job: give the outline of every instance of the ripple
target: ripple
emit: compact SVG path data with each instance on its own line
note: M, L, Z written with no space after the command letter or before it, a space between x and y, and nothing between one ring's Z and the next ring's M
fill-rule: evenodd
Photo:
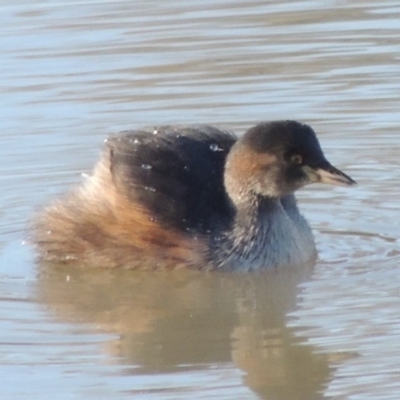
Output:
M362 398L394 398L394 393L400 393L400 385L397 378L400 362L398 355L400 328L398 320L398 310L400 306L398 283L400 256L397 240L365 232L329 232L330 240L320 240L322 248L321 260L318 264L312 281L303 285L298 310L290 315L290 324L300 336L307 338L307 342L316 346L320 351L330 354L333 360L336 354L348 353L350 356L336 364L336 369L326 392L328 396L344 396L349 397L362 394Z

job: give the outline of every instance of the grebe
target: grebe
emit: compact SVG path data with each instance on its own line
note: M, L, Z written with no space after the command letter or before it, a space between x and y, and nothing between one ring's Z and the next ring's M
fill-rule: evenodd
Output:
M128 131L112 136L105 141L104 151L92 174L83 185L46 207L38 216L34 224L33 237L42 260L60 263L71 263L103 267L146 268L171 268L190 267L199 269L247 271L273 267L311 263L315 261L316 251L312 232L307 222L298 210L294 192L307 184L318 182L349 186L355 184L354 180L330 164L325 158L315 134L310 126L294 121L288 120L261 123L251 128L239 138L227 131L207 125L188 127L161 127L151 131Z

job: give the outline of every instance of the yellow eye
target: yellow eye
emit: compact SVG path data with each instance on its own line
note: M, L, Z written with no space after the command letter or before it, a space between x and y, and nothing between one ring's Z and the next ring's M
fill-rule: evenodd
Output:
M291 162L294 164L298 164L296 165L302 164L303 160L301 155L296 154L296 155L291 156Z

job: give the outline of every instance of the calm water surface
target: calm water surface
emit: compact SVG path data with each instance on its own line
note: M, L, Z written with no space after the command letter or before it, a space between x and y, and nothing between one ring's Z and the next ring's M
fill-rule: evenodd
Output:
M400 399L400 213L398 208L400 168L400 7L396 1L314 1L151 1L72 1L17 0L0 4L1 95L0 120L1 215L0 238L0 397L6 399L195 399ZM216 123L240 133L259 120L295 118L313 125L330 160L360 182L356 189L313 186L299 193L300 205L315 231L320 257L316 267L300 271L269 271L263 274L204 274L195 272L149 273L129 271L85 271L36 265L30 246L24 244L27 222L40 205L82 179L80 175L92 168L106 134L124 129L172 123Z

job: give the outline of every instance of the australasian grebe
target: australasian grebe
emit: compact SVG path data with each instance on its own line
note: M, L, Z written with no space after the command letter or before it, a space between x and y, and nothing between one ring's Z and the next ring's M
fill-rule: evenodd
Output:
M258 270L264 268L309 263L315 260L316 252L312 233L308 224L298 210L294 192L305 185L314 182L347 185L356 184L351 178L331 165L325 158L315 134L310 126L291 120L261 123L251 128L239 140L230 132L206 125L187 127L161 127L152 131L126 131L107 139L102 156L91 175L82 186L47 207L38 217L34 225L34 241L43 260L106 267L145 268L176 268L186 266L201 269L234 270Z

